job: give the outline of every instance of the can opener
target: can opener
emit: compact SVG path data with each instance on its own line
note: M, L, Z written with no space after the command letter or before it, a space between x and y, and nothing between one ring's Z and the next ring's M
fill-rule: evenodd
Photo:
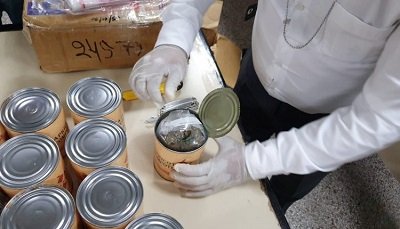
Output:
M165 104L160 108L159 113L159 114L155 116L152 116L144 121L147 124L154 124L162 114L175 109L189 109L196 112L199 107L199 103L195 97L188 97L190 98L186 98L175 100L174 100Z

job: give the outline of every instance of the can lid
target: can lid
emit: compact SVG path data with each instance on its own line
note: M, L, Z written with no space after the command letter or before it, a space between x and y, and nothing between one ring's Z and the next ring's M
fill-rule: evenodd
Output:
M54 186L39 186L19 193L11 199L4 209L0 217L0 228L17 229L43 229L45 224L47 228L55 228L66 229L71 228L74 220L75 212L75 207L73 199L70 193L64 189Z
M40 183L49 177L57 167L58 162L60 158L58 147L54 140L47 136L35 133L30 133L17 136L8 140L0 146L0 184L9 188L20 189L26 188Z
M117 83L109 79L104 78L100 77L88 77L80 80L74 83L69 89L67 93L67 97L66 102L69 108L76 113L81 116L91 118L101 117L109 114L113 112L120 104L122 100L121 90Z
M170 216L165 214L159 213L149 213L140 217L129 224L126 228L127 229L145 229L149 228L156 229L183 229L183 227L177 220Z
M24 133L33 132L43 129L48 126L57 118L61 111L60 101L57 95L48 89L40 88L26 88L17 91L10 95L2 104L0 118L4 125L13 130Z
M91 173L83 180L78 189L76 197L77 209L84 220L97 227L116 227L126 222L134 215L141 205L143 198L143 187L141 182L137 176L130 170L126 168L114 166L97 169Z
M127 139L126 134L122 127L114 121L102 118L98 118L96 119L89 119L79 123L71 130L66 139L65 147L68 158L73 162L81 166L89 168L97 168L109 165L125 151L127 143Z
M240 104L239 100L237 96L232 89L228 88L219 88L210 92L203 100L200 105L199 111L199 115L202 122L210 137L215 138L221 137L228 133L234 127L238 120L240 111Z

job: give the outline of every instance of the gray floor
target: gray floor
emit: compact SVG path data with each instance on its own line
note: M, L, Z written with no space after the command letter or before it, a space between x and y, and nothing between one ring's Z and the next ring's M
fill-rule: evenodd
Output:
M400 228L400 184L385 167L380 158L376 155L370 157L357 162L351 163L344 166L328 175L314 190L301 200L293 204L288 210L286 216L291 228L338 228L342 229L349 228L358 228L362 229L373 228L385 229Z

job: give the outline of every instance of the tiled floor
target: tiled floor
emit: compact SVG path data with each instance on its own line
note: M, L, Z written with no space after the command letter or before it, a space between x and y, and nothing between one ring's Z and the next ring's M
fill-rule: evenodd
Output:
M286 216L291 228L318 228L363 229L374 228L385 229L400 228L400 184L389 171L378 156L375 155L360 161L348 164L331 173L311 192L307 196L293 204L288 210Z
M293 204L286 214L287 219L291 227L295 229L312 228L318 228L363 229L374 228L385 229L400 228L400 183L389 171L379 156L375 155L362 160L348 164L331 173L310 193L307 196ZM225 50L230 49L236 50L233 44L228 42L225 38L217 41L216 50L216 54L220 53L216 59L224 76L228 76L227 82L234 82L237 73L232 72L232 64L238 64L238 57L233 59L232 50Z

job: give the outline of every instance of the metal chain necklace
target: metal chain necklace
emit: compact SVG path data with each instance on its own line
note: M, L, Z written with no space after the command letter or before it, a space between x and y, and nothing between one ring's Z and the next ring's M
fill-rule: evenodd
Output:
M334 0L328 11L323 20L315 32L309 40L303 44L299 45L295 45L290 43L287 38L287 27L291 19L288 19L289 3L290 0L287 0L286 8L285 19L283 22L284 26L283 31L283 36L286 43L291 47L295 49L301 49L307 46L315 37L321 29L324 24L327 20L327 19L331 12L337 0Z

